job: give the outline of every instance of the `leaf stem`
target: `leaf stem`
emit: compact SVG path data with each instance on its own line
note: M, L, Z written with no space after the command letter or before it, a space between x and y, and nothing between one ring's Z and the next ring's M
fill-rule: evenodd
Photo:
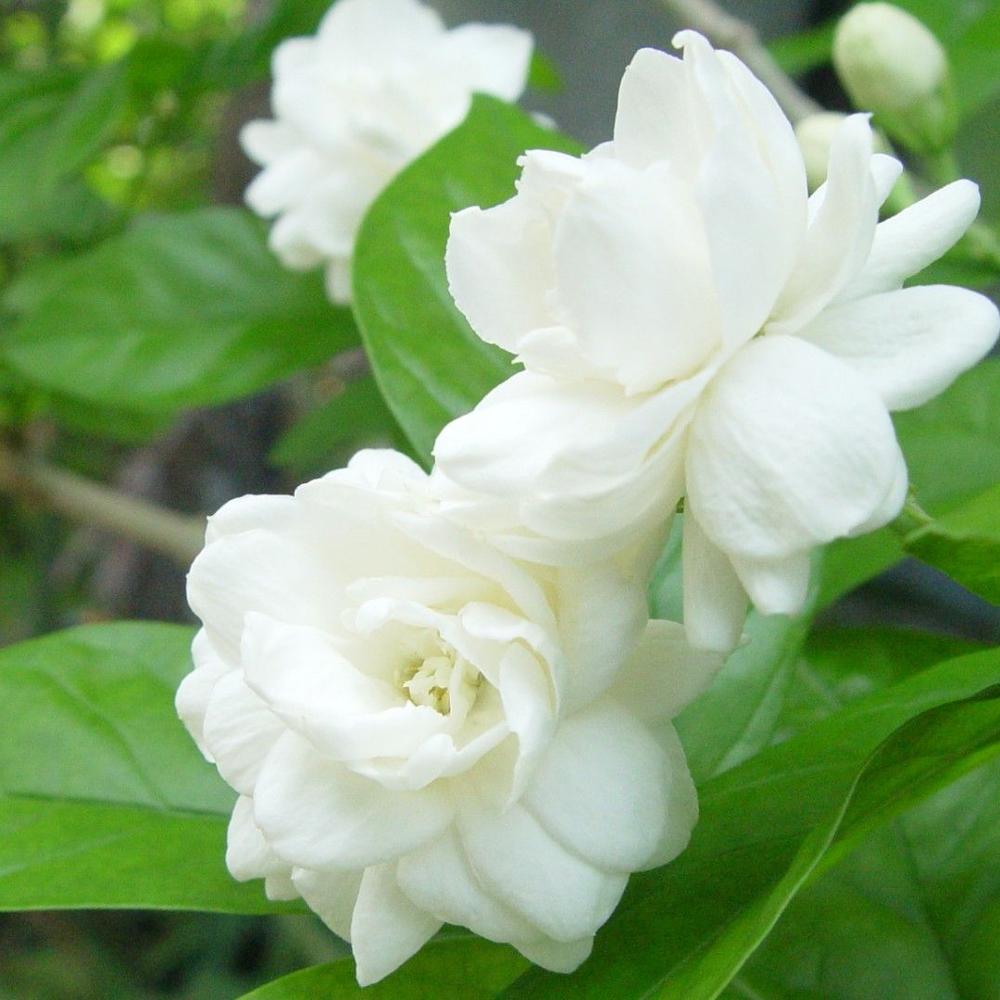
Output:
M166 556L186 568L203 546L205 520L202 516L180 514L144 500L129 496L73 473L25 456L0 445L0 491L16 496L26 502L40 504L71 519L112 532Z
M771 92L793 124L806 117L822 110L821 106L806 94L781 68L762 43L754 27L749 23L732 15L712 0L662 0L663 5L680 21L706 35L716 46L727 49L740 58Z

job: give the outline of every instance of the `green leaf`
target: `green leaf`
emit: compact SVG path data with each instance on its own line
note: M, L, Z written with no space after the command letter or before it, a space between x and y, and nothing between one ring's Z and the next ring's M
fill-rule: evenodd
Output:
M363 446L395 443L400 434L397 425L371 376L366 376L349 383L334 396L307 414L283 434L270 453L269 459L274 464L300 477L312 476L343 464L346 450L354 451Z
M922 505L934 515L944 514L1000 481L1000 411L994 403L1000 395L1000 360L990 358L964 374L941 395L918 409L893 414L896 430L907 461L911 484ZM825 549L819 606L825 606L894 563L904 554L901 540L891 529L886 528L860 538L838 541Z
M0 239L12 240L61 229L60 213L65 209L63 182L73 177L95 155L123 113L125 87L123 67L117 64L84 74L59 70L39 72L0 71Z
M851 705L799 735L704 783L700 789L701 818L686 852L665 868L634 877L622 905L598 936L594 955L573 977L558 977L535 969L519 979L505 995L513 997L659 997L698 1000L716 996L761 941L807 879L850 847L863 833L1000 750L1000 650L954 659Z
M578 147L563 136L544 128L518 109L492 98L478 96L465 122L402 172L374 203L361 227L354 258L355 311L375 375L392 412L420 455L428 460L433 442L443 425L473 407L492 388L513 373L509 355L479 339L455 307L448 290L443 260L451 212L470 205L491 206L513 196L518 156L529 148L546 148L578 153Z
M771 743L799 653L810 627L816 589L812 590L800 616L765 616L751 610L744 628L748 641L730 655L710 689L687 708L675 721L695 780L699 782L744 761ZM683 515L676 515L667 545L653 573L650 591L651 616L677 621L682 620L681 593L681 546Z
M903 541L906 551L941 570L970 590L995 604L1000 604L1000 484L940 518L932 520L906 535Z
M873 836L795 900L725 997L759 996L781 1000L811 996L834 1000L962 1000L996 998L1000 974L1000 951L995 947L1000 926L1000 762L994 761L957 780Z
M14 286L7 301L31 306L0 342L0 359L37 386L86 403L142 413L167 413L183 407L220 403L248 394L354 344L356 335L348 312L328 306L319 275L285 271L266 247L264 226L243 210L213 208L141 220L124 235L106 241L90 252L29 277L29 291Z
M953 636L932 634L904 628L870 625L863 628L825 628L811 632L794 667L774 735L775 742L782 741L842 708L847 703L881 690L939 662L976 651L980 648L977 644Z
M231 879L224 866L226 829L234 795L202 758L177 718L172 701L179 679L190 669L191 628L159 624L121 623L74 628L0 650L0 889L0 910L99 907L199 909L236 913L259 913L289 910L288 904L269 904L258 885L240 884Z
M244 996L241 1000L345 1000L352 997L361 1000L428 1000L451 997L467 1000L490 1000L521 973L529 964L511 948L474 938L433 941L399 970L377 984L361 989L355 981L354 961L348 958L302 970L268 984Z

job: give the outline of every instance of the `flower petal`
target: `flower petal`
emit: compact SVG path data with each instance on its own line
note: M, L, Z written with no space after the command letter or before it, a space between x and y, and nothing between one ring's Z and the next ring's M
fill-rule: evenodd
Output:
M318 871L295 867L292 872L293 884L307 904L334 933L347 942L351 941L351 919L360 888L363 870L336 870Z
M561 722L521 800L523 805L563 847L604 870L631 871L642 867L653 853L663 828L666 801L664 792L669 780L661 750L643 725L633 715L610 699L605 699Z
M683 616L686 633L693 646L708 650L727 652L735 648L739 643L747 613L747 595L726 554L706 536L689 499L684 521L682 552L683 578Z
M871 129L866 115L851 115L844 120L832 143L827 181L810 197L810 206L817 206L798 257L798 264L781 294L767 327L768 333L794 332L814 317L860 271L869 255L878 219L878 195L871 169L872 147Z
M650 620L611 690L611 695L642 721L651 724L675 717L693 700L710 686L726 658L720 653L694 648L689 641L685 627L672 621Z
M662 828L660 840L645 867L651 869L670 862L686 848L698 819L699 810L697 792L687 764L685 753L675 729L671 724L661 724L656 733L661 751L666 761L669 778L666 794L665 822Z
M564 974L572 973L590 956L593 946L593 936L589 936L576 941L568 942L555 941L547 938L529 942L513 942L515 947L531 962L553 972Z
M245 881L271 875L289 873L290 867L275 856L253 818L253 801L249 796L239 796L228 824L226 859L227 868L236 880Z
M448 923L467 927L481 936L497 942L508 943L518 940L532 940L541 936L538 929L488 893L476 879L468 863L456 832L452 828L441 838L401 859L398 865L397 878L401 889L419 908Z
M232 671L224 676L215 686L204 718L204 740L223 778L241 794L251 795L264 760L284 730L284 726L271 710L246 684L242 671Z
M836 305L822 312L799 336L842 359L878 392L887 407L892 410L916 407L943 391L957 376L981 359L996 342L1000 321L996 306L983 295L954 286L918 286L873 295Z
M486 93L507 101L516 101L525 88L534 41L530 33L508 25L489 25L470 23L454 28L445 34L435 52L435 65L439 71L447 70L449 80L458 80L470 92Z
M202 753L209 761L214 762L204 740L204 719L213 690L218 681L235 668L216 654L204 629L199 629L192 643L192 654L195 668L183 678L176 693L175 706L178 714Z
M365 869L351 920L351 942L357 968L357 981L363 987L375 983L391 973L417 952L441 928L441 921L416 906L400 889L396 880L395 865L381 865Z
M458 820L462 842L475 877L488 891L548 936L567 942L590 936L607 920L621 896L627 880L627 874L603 872L565 849L518 803L504 809L471 800L463 800Z
M672 379L690 375L720 341L720 322L702 220L682 183L666 163L657 163L641 172L610 161L603 170L593 172L576 191L557 222L553 242L558 300L565 313L564 324L576 333L583 356L596 368L621 383L629 394L651 390Z
M958 180L929 195L878 225L868 257L861 271L841 292L837 299L848 300L899 288L905 279L917 273L940 257L964 234L978 213L980 202L978 186L969 180Z
M769 335L749 343L726 365L704 396L691 427L687 460L687 489L699 523L710 540L727 554L766 560L793 555L856 530L880 507L895 478L900 452L888 413L878 396L849 368L825 352L797 338Z
M380 0L379 4L366 0L339 0L324 16L318 29L318 37L322 42L324 59L333 65L368 66L372 63L390 65L402 55L409 55L435 43L444 32L444 24L434 8L414 0Z
M443 790L434 786L416 792L388 791L375 782L358 776L337 763L324 759L310 744L296 734L287 732L272 749L259 775L254 795L255 820L278 855L293 864L311 868L357 868L392 860L438 836L451 820L452 809Z
M802 551L775 559L758 559L732 555L732 565L741 583L757 610L763 614L796 615L804 606L809 586L811 566L810 552Z

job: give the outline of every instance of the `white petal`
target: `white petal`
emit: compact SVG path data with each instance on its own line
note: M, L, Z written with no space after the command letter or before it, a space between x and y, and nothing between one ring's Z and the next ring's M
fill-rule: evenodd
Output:
M557 581L559 619L563 648L568 666L561 706L562 714L568 714L592 702L610 686L618 675L623 661L641 634L648 617L644 574L630 578L609 560L587 567L561 569Z
M324 57L332 63L389 65L402 56L409 56L436 42L443 34L444 26L438 14L429 6L416 0L379 0L378 4L366 0L339 0L324 16L318 30L318 37L322 40Z
M596 173L584 182L569 201L556 226L553 245L557 281L555 295L565 315L564 323L578 336L581 353L597 369L608 373L630 393L643 392L692 373L719 342L720 320L711 277L708 248L701 219L684 186L666 164L658 163L640 172L624 166Z
M728 652L738 646L747 612L747 595L726 554L706 536L699 523L689 499L684 521L682 549L683 579L683 614L685 630L690 641L695 647L722 652Z
M237 534L226 535L208 545L195 559L187 578L188 603L204 624L206 632L219 653L232 662L238 662L242 628L247 612L258 611L287 622L322 627L335 619L340 589L329 565L325 563L317 545L305 546L297 539L268 530L254 529Z
M284 874L266 875L264 882L265 895L269 901L290 901L299 899L300 895L296 889L289 875Z
M880 506L895 476L900 453L889 416L879 397L851 370L825 352L797 338L770 335L755 340L741 350L719 374L701 402L691 427L687 460L688 492L699 523L710 540L729 554L766 560L789 556L851 533Z
M553 326L555 321L546 304L546 295L554 283L549 226L543 212L526 198L517 196L491 209L468 208L452 215L445 258L449 289L455 303L480 338L514 353L518 352L521 339L533 330Z
M280 156L287 153L303 141L294 129L284 122L268 120L253 120L244 125L240 132L240 143L249 158L262 165L266 165Z
M225 675L215 686L204 718L204 740L223 778L238 791L245 795L253 794L256 781L265 758L283 732L285 727L269 708L246 684L241 671L234 671Z
M175 697L175 709L202 753L211 762L212 758L204 741L204 718L214 687L220 679L234 668L216 653L205 631L201 628L195 636L192 645L192 652L195 668L182 679Z
M361 883L363 870L329 870L321 872L309 869L295 868L292 873L292 881L299 893L308 905L333 932L345 941L351 941L351 920Z
M607 920L621 896L627 880L627 874L601 871L560 846L522 806L515 804L504 810L463 799L459 820L459 832L475 877L493 895L549 936L567 942L590 936Z
M451 820L452 810L442 790L434 786L417 792L389 792L373 781L357 776L339 764L326 760L300 736L288 732L272 749L259 776L254 795L255 819L276 852L290 863L310 868L358 868L394 859L438 836Z
M673 726L669 724L662 724L656 733L661 750L667 763L668 783L667 792L666 819L662 829L660 840L646 866L651 868L666 864L677 856L686 848L698 819L698 799L682 745Z
M235 879L242 881L288 872L289 868L274 855L253 818L253 803L251 797L241 796L237 801L228 826L226 858L227 868Z
M619 90L614 130L614 153L627 163L641 168L659 160L669 161L678 169L690 175L693 171L702 146L701 131L693 116L687 80L681 60L658 50L645 47L636 53L623 75Z
M631 871L642 867L653 854L664 822L668 776L660 749L644 726L633 715L610 699L606 699L562 721L522 798L522 804L562 846L605 870Z
M357 967L358 985L367 986L387 976L415 954L441 927L441 921L416 906L400 889L396 881L394 864L365 869L352 918L350 939Z
M421 909L448 923L467 927L479 935L498 942L512 942L520 939L531 940L540 936L538 929L489 894L476 879L466 859L460 840L454 830L449 830L441 839L403 858L398 864L397 878L401 889Z
M771 333L785 333L799 329L816 315L861 269L870 252L877 222L879 205L871 168L872 144L871 128L865 115L851 115L845 119L832 144L827 181L811 196L810 203L818 205L799 254L799 261L779 299L767 328Z
M427 739L444 728L445 721L439 713L408 703L386 683L360 673L344 656L329 634L316 629L286 625L256 613L248 615L243 641L243 660L248 684L284 722L333 759L350 761L379 756L408 756Z
M208 516L206 530L206 544L210 544L222 538L257 529L293 534L301 530L302 515L293 497L287 495L249 494L227 501L215 514Z
M593 937L589 936L573 942L562 942L549 939L527 942L513 942L515 947L531 962L553 972L564 974L571 973L583 963L590 956L593 946Z
M724 654L691 647L684 626L672 622L654 619L650 620L611 690L611 695L626 707L639 719L650 724L675 717L693 700L710 686L725 659Z
M526 85L533 45L531 33L506 25L465 24L449 31L442 40L435 54L435 65L439 71L447 70L450 80L459 81L470 92L487 93L507 101L515 101L520 97Z
M870 253L862 270L844 289L839 298L846 300L899 288L905 279L917 273L943 255L966 231L978 213L980 202L978 186L969 180L958 180L931 194L878 225Z
M733 568L755 607L763 614L778 614L793 615L801 611L806 599L810 577L811 561L809 552L805 551L774 559L757 559L733 555L732 560Z
M981 359L995 343L1000 322L996 306L986 297L963 288L948 286L918 286L860 298L826 309L799 336L841 358L878 392L888 409L908 409L919 405L942 392L957 376Z
M276 160L259 173L245 190L246 203L258 214L267 217L275 215L295 205L301 200L302 192L322 181L326 164L310 148L303 147L295 149Z

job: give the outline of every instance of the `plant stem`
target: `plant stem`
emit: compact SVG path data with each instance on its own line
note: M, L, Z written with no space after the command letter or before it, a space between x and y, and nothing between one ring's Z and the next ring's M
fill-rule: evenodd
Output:
M16 496L29 503L39 503L76 521L114 533L171 558L186 568L203 546L205 519L199 516L179 514L144 500L128 496L78 475L26 457L0 445L0 491Z
M793 123L822 110L821 106L804 93L780 67L762 43L754 27L750 24L730 14L712 0L662 0L665 7L681 22L705 34L717 47L726 48L743 61L747 66L768 88Z

